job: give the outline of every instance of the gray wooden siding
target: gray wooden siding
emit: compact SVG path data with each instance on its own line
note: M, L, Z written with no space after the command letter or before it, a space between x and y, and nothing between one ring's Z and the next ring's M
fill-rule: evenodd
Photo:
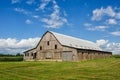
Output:
M64 46L59 43L59 42L52 33L48 32L42 37L42 38L39 43L38 45L35 49L31 49L31 50L25 52L24 57L24 60L32 61L33 60L48 61L76 61L87 60L99 58L105 58L110 56L113 54L109 54L104 52L95 51L91 50L84 50L86 49L79 50L75 48ZM34 58L34 54L36 53L36 58ZM57 45L57 49L55 49L55 45ZM48 42L49 40L49 44L48 46ZM27 54L29 55L25 56ZM41 49L39 48L42 47Z

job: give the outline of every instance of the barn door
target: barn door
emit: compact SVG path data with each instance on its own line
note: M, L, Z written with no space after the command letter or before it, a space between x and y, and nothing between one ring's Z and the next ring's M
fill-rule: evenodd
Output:
M34 53L33 55L33 59L37 59L36 58L37 53Z
M73 61L73 55L71 51L67 51L69 52L62 52L62 61Z
M46 55L46 59L51 59L52 58L52 54L49 52L47 52Z

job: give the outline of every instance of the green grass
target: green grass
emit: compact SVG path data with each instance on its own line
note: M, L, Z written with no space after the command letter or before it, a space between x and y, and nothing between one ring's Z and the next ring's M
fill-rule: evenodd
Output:
M78 62L0 62L0 80L120 80L120 58L111 57L113 58L99 59L86 61Z

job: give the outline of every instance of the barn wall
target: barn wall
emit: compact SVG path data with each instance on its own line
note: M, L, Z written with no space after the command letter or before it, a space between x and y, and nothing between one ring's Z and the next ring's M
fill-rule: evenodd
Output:
M92 50L77 50L78 59L79 61L84 60L88 60L102 58L106 58L111 56L113 54L109 52L96 51Z
M24 60L26 61L30 61L34 60L33 57L34 53L36 53L36 49L31 49L33 50L30 50L24 53Z
M72 57L73 55L72 61L78 61L77 49L68 47L63 47L63 51L61 52L65 52L69 51L67 52L71 51L72 53Z

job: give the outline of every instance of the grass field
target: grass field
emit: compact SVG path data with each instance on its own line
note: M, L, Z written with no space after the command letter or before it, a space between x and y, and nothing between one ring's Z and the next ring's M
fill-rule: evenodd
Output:
M120 80L120 58L116 58L112 57L113 58L99 59L86 61L78 62L0 62L0 80Z

